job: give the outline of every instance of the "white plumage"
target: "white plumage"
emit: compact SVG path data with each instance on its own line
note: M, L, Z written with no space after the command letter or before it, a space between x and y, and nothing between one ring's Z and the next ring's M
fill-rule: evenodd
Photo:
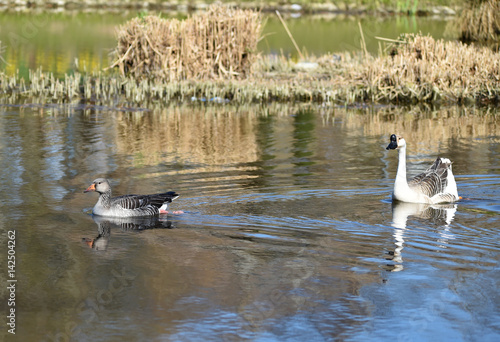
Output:
M393 197L394 200L405 202L437 204L440 203L452 203L459 200L456 182L452 170L452 162L446 158L437 158L433 164L424 172L416 176L408 182L406 174L406 142L403 137L393 134L390 136L390 143L386 150L394 149L398 149L399 159L398 168L394 186Z

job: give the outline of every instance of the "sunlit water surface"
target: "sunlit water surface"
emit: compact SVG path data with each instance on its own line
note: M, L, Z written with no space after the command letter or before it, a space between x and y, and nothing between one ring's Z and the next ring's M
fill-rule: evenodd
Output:
M497 341L500 336L500 302L498 291L500 279L499 116L495 111L454 108L431 111L415 108L380 108L290 107L278 105L233 108L229 106L179 107L131 112L102 108L98 111L71 105L52 108L0 107L0 198L1 250L6 251L8 230L16 232L16 337L24 341L242 341L316 341L337 340L360 341L417 341L426 340L457 341ZM438 154L452 159L462 201L456 205L436 207L392 205L390 196L397 165L397 152L385 150L390 133L403 133L408 143L408 169L412 175L424 170ZM150 193L173 189L181 195L170 208L185 212L156 220L120 221L93 218L89 213L98 195L82 192L97 176L110 179L115 194ZM2 307L7 308L6 252L1 259ZM8 334L4 324L1 333Z

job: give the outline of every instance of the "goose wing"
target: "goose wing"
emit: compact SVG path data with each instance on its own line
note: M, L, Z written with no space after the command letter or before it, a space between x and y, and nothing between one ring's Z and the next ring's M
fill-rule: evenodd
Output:
M425 171L418 175L408 182L409 187L415 191L419 192L429 197L442 193L446 187L447 183L447 179L449 163L445 162L440 158L438 157L434 163Z
M127 195L115 197L112 200L112 204L120 207L124 209L134 210L138 210L149 207L154 207L159 208L165 203L170 203L179 196L175 192L171 191L171 192L149 195Z

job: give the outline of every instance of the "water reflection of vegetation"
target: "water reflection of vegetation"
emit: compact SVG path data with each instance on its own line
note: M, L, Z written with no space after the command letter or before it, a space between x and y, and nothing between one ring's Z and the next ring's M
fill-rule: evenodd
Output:
M125 12L118 15L104 15L80 13L67 14L63 13L41 13L28 15L21 13L0 13L0 19L2 26L0 37L4 50L2 54L6 62L4 71L8 74L14 74L18 69L22 77L27 77L28 71L42 67L58 76L63 75L74 70L75 59L78 59L81 67L89 71L99 70L108 65L108 53L116 41L114 36L115 26L137 14L134 12Z
M441 149L449 149L449 145L472 139L483 138L493 139L500 135L499 124L500 117L491 110L462 107L450 107L439 109L420 107L403 108L399 107L366 108L362 109L334 108L313 109L309 106L292 106L276 104L269 107L249 106L236 108L231 106L188 106L159 108L147 113L115 112L113 143L120 155L128 155L130 166L141 167L148 165L181 164L187 173L193 165L213 171L230 168L243 168L252 173L255 168L273 170L276 159L286 159L291 156L276 155L276 150L288 151L295 161L298 173L308 173L314 164L307 160L314 154L315 161L322 158L316 154L328 154L336 146L322 146L327 141L331 141L331 130L324 130L325 126L342 126L349 134L384 137L384 144L389 133L398 132L404 134L412 144L412 155L437 155ZM468 158L476 159L478 152L463 158L452 156L457 163L469 164ZM367 158L374 158L369 150ZM96 110L84 110L90 114ZM440 144L429 144L431 140Z
M294 174L294 176L306 176L311 174L309 166L316 164L311 159L314 153L314 149L309 146L314 140L315 120L315 112L310 109L306 110L299 110L294 116L293 148L294 159L293 163L296 167Z
M417 33L428 34L437 39L444 38L446 33L449 20L441 18L413 17L393 17L389 18L381 17L339 17L331 19L317 19L305 17L301 18L287 18L287 24L299 47L308 54L317 56L330 53L361 51L361 37L358 24L359 21L363 28L367 51L375 55L379 51L380 41L374 37L396 38L402 33ZM263 36L259 49L266 54L280 54L289 55L293 58L297 58L297 53L292 43L284 30L282 25L276 17L270 16L266 20Z

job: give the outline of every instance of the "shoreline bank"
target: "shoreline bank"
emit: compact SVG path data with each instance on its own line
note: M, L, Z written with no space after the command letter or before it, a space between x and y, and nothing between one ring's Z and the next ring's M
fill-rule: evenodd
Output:
M462 8L461 4L452 3L444 5L422 5L418 7L407 7L397 4L393 5L376 3L368 4L361 3L327 2L316 2L301 4L295 3L242 1L244 2L223 1L222 3L234 8L258 10L264 13L273 13L277 10L286 15L294 16L307 15L350 15L354 16L369 15L383 16L400 15L439 16L455 16ZM27 12L52 11L56 12L73 11L91 12L96 11L113 11L127 10L169 12L184 14L189 14L207 10L212 2L190 1L152 1L146 2L134 0L128 1L72 0L0 0L0 11Z

